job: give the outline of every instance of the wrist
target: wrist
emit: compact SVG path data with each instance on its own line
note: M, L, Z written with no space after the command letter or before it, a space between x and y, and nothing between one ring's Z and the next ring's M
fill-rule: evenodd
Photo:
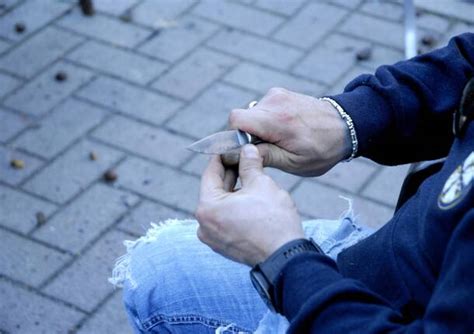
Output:
M358 152L358 142L357 135L354 124L350 115L346 113L344 109L334 100L327 97L323 97L318 100L323 101L326 107L331 109L333 113L339 120L338 124L341 126L338 129L339 136L341 140L339 161L343 160L347 162L351 160L357 156Z
M254 266L250 273L252 282L255 288L269 308L274 312L282 313L281 306L277 302L275 296L275 286L279 277L287 263L300 254L308 252L315 252L320 254L324 254L320 247L315 243L313 239L300 238L289 241L280 247L264 261Z

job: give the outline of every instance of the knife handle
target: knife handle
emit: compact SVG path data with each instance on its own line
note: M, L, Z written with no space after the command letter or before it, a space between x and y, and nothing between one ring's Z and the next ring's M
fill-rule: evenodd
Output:
M261 143L265 142L258 137L253 135L246 132L243 132L245 135L249 144L253 144L255 145Z

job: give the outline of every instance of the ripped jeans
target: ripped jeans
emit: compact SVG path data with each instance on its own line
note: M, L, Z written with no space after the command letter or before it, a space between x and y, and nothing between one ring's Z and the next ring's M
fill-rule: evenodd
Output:
M248 267L231 261L217 254L198 240L196 235L197 223L192 220L170 220L160 225L153 224L147 234L136 241L124 241L129 252L117 261L110 283L124 288L123 300L130 322L136 333L259 333L285 333L289 325L287 319L269 311L251 284ZM335 259L338 253L369 235L371 231L357 225L354 220L351 209L340 220L310 220L303 223L306 236L314 239L329 256Z

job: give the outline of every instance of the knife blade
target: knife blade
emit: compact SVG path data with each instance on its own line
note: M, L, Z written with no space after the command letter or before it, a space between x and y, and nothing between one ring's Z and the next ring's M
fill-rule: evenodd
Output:
M193 143L186 148L192 151L204 154L224 154L234 150L239 149L246 144L257 144L263 142L257 137L240 130L228 130L215 133Z

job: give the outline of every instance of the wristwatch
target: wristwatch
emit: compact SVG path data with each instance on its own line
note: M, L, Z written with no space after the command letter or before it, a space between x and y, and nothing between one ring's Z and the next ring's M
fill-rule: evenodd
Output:
M311 239L297 239L284 244L267 259L263 262L256 265L250 272L251 281L254 287L270 310L275 313L281 313L281 309L274 299L274 288L277 279L285 265L296 255L306 252L316 252L321 254L325 254L318 245Z

